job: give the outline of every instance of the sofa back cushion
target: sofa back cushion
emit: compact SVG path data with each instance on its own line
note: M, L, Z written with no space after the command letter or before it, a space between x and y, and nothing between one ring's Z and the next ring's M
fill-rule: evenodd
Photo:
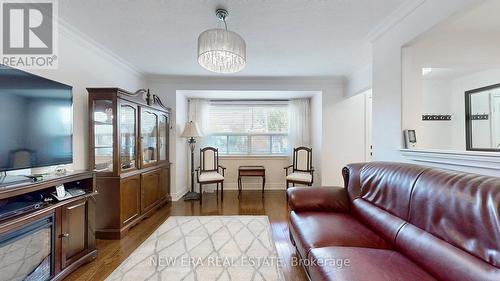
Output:
M422 173L429 168L417 165L388 162L372 162L370 163L362 163L350 164L345 167L343 171L344 179L350 200L353 201L360 198L377 207L388 212L393 215L407 221L409 210L409 203L412 190L417 180Z
M349 165L344 171L348 191L351 201L351 209L353 214L389 242L393 243L396 249L411 259L440 280L500 280L500 178L489 177L406 164L373 162L374 163Z
M397 163L385 162L374 162L363 164L354 164L348 165L343 171L349 196L351 200L351 210L354 216L367 225L388 242L395 243L396 234L406 221L409 213L409 203L412 189L417 179L427 168L421 166Z
M398 163L378 162L373 162L365 165L361 171L360 178L360 193L359 197L384 210L404 220L408 218L411 192L418 178L427 168L422 166Z
M495 266L500 267L500 178L489 177L442 170L431 170L426 172L418 179L413 192L408 222L423 230L428 232L465 251Z

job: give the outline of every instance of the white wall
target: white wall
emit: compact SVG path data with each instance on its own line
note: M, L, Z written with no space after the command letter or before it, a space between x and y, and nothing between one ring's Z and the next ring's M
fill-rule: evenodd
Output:
M500 37L496 36L494 32L479 32L471 26L467 29L450 28L446 23L420 36L409 44L404 46L402 53L402 129L417 129L418 148L426 148L456 150L465 150L465 91L495 84L500 83L498 66L500 65ZM487 71L481 71L451 80L435 80L423 82L422 73L422 68L440 68L460 70L491 69ZM452 113L452 121L421 121L421 115L428 113ZM491 1L463 1L468 2L491 4ZM484 9L485 6L478 5L478 9ZM460 20L458 16L451 21Z
M73 86L73 163L72 168L80 170L88 168L88 112L87 108L88 100L88 94L85 88L92 87L118 87L132 91L145 87L145 81L138 72L119 59L104 51L98 46L73 31L61 26L59 28L59 65L58 69L50 70L30 70L29 72Z
M185 125L188 120L188 98L178 92L174 100L175 106L171 106L171 97L167 99L170 102L166 104L172 107L173 112L172 115L174 117L171 121L174 128L170 137L170 156L172 164L171 167L171 194L173 200L178 200L185 192L187 190L191 188L190 183L191 172L187 165L190 165L190 150L187 144L187 139L178 137L175 137L181 135ZM181 189L177 187L185 187ZM195 190L198 188L195 185ZM196 148L195 151L195 158L196 154Z
M315 170L315 178L319 179L319 183L321 183L322 175L322 152L321 154L323 141L322 136L323 125L327 123L323 122L323 93L312 96L310 103L311 111L311 142L313 149L313 166Z
M317 99L311 101L315 108L321 103L322 126L318 126L319 116L312 112L314 121L316 125L312 128L315 133L321 132L321 141L313 138L313 144L321 146L313 149L322 156L315 155L315 165L321 175L316 174L315 185L342 185L341 169L346 163L364 161L363 153L358 159L358 152L364 151L364 145L357 141L364 139L364 127L345 126L351 122L348 117L352 114L349 110L345 110L345 106L362 106L362 104L354 101L343 103L344 97L344 80L337 78L250 78L228 77L213 78L199 77L154 77L149 77L149 86L153 91L161 96L168 106L175 107L178 90L191 91L203 90L222 91L315 91L322 92L321 100ZM186 140L176 141L176 147L171 149L172 159L180 160L188 157ZM176 179L172 183L172 192L178 194L187 191L186 182ZM187 174L183 170L188 169L187 164L175 163L177 175ZM172 139L176 139L178 135L173 132ZM342 110L348 115L335 113ZM174 120L175 124L179 125L179 121ZM346 152L352 150L352 154Z
M470 5L484 2L479 0L441 0L439 1L426 1L389 30L373 42L373 126L374 160L407 161L401 154L399 150L402 146L402 51L402 47L452 15L461 11Z
M465 121L456 114L453 108L454 103L452 100L452 88L451 81L443 80L424 80L422 88L422 106L413 105L415 109L419 111L414 117L421 125L419 131L417 128L418 139L417 148L447 149L450 150L459 149L453 145L454 138L452 133L456 123L462 123ZM421 121L421 114L452 114L452 121ZM463 112L465 110L465 106L459 109ZM410 127L403 125L404 128L410 129Z
M345 93L346 97L350 97L364 92L372 88L372 65L370 64L355 71L351 73L347 76L346 90Z
M418 79L422 86L422 91L421 95L422 101L422 106L414 106L415 110L422 114L429 113L435 113L452 114L452 121L421 121L420 115L416 112L403 112L406 120L411 119L415 119L414 123L419 123L420 130L418 148L424 148L454 150L462 151L466 149L465 118L465 92L471 90L480 88L500 83L500 69L491 69L454 78L442 80L443 79L436 80ZM476 138L482 143L476 143L477 146L487 147L491 146L490 123L487 119L483 121L475 121L474 129L479 130L473 135L478 136L477 132L481 132L484 136ZM483 104L473 106L480 109L472 114L481 114L490 112L489 103L489 97L486 95L481 95ZM408 93L404 93L405 98Z
M366 149L367 145L366 140L366 93L364 93L336 101L328 112L328 119L325 120L335 120L335 135L329 144L332 148L334 155L331 163L337 170L342 168L345 164L350 163L362 162L366 161ZM330 180L334 181L337 185L341 184L333 173ZM328 121L324 122L328 125Z
M265 190L284 190L286 185L285 180L285 172L283 167L290 165L290 161L288 157L271 156L255 157L251 156L239 157L225 156L220 158L220 164L227 168L225 172L224 190L236 190L237 188L238 167L240 166L263 165L266 169L266 183ZM262 186L262 179L255 177L242 177L242 190L260 190Z

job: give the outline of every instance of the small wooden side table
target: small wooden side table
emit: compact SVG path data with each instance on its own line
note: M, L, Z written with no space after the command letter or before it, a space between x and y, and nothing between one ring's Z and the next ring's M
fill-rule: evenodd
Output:
M265 181L265 167L263 166L239 166L238 171L238 190L240 194L242 190L242 183L241 181L242 177L262 177L262 194L264 193Z

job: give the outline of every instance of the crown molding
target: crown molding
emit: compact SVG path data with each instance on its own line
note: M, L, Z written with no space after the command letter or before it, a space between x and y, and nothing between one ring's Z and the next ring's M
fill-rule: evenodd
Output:
M386 17L383 21L370 31L366 37L366 41L373 42L377 40L392 28L402 21L405 18L412 13L423 4L427 0L409 0L404 3Z
M59 17L58 21L59 25L58 27L61 34L76 42L80 43L84 45L90 49L95 53L104 57L117 63L122 67L132 72L139 77L145 77L145 72L140 69L126 60L107 48L93 39L70 24L66 21Z
M310 84L316 84L320 83L327 84L344 84L347 78L343 76L297 76L299 77L291 76L280 76L274 77L266 76L262 77L252 76L187 76L165 75L146 75L145 79L150 82L160 82L182 84L211 83L248 83L252 82L259 83L285 83L293 85Z

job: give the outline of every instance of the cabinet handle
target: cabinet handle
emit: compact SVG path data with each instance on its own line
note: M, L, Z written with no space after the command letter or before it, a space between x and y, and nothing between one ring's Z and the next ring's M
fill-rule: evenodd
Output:
M62 235L63 238L67 238L71 235L69 233L65 233L63 234Z

